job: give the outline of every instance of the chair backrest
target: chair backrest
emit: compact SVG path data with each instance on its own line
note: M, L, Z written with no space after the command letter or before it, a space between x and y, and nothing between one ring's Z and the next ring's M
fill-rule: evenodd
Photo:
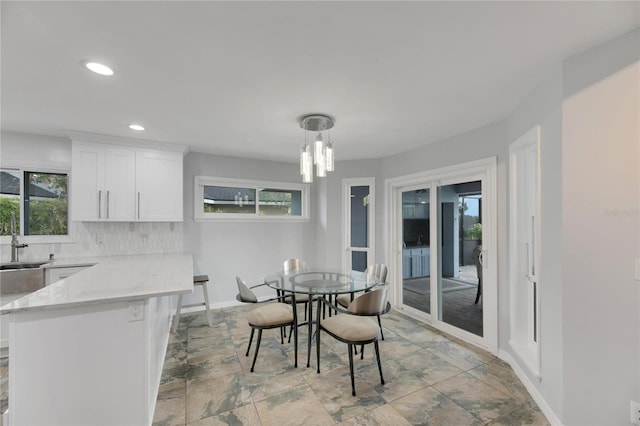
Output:
M365 271L366 274L374 276L378 279L379 283L384 284L386 281L387 272L388 268L385 264L373 264L368 267Z
M480 281L481 279L482 281L483 267L481 260L482 246L480 245L475 248L474 247L473 254L474 262L476 267L477 275Z
M309 269L307 265L303 260L299 259L288 259L284 261L283 265L283 269L284 273L296 272L301 271L306 271Z
M385 285L374 289L359 296L352 301L347 309L348 312L355 315L379 315L385 313L387 309L388 299L388 286Z
M257 303L258 299L253 292L240 277L236 277L237 284L239 292L236 297L239 301L247 303Z

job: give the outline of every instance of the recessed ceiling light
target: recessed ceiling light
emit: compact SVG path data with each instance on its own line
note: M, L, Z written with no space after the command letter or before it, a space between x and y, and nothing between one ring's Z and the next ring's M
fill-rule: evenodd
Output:
M144 131L145 129L144 127L138 124L130 124L128 127L133 130L140 131Z
M106 76L111 76L115 73L112 69L105 65L99 63L93 62L88 62L86 63L85 64L86 68L98 74Z

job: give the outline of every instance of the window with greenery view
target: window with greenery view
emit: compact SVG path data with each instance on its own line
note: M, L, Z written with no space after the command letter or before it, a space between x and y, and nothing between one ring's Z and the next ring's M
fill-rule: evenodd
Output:
M308 186L299 184L293 184L207 177L197 176L196 181L196 194L200 194L197 198L195 215L196 219L207 220L259 220L267 220L280 219L284 220L307 219L306 207Z
M68 235L68 175L60 173L48 173L11 169L0 169L0 236L11 236L11 212L15 213L17 232L19 236L55 236ZM21 222L24 226L20 226Z

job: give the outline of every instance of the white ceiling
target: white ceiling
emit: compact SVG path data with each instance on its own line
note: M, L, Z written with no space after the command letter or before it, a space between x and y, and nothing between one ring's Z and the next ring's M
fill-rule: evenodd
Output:
M62 136L69 130L136 138L189 145L195 151L254 158L295 161L305 135L296 121L304 113L329 113L337 119L332 133L338 160L386 157L502 119L562 60L640 26L640 3L636 2L110 2L1 2L1 106L3 130ZM108 63L117 73L111 78L90 73L80 65L85 59ZM144 133L133 132L126 126L137 121L148 128Z

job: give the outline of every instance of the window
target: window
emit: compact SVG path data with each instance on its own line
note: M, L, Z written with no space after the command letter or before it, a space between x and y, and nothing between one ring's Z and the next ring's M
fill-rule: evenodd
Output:
M243 220L254 221L281 220L285 221L308 220L308 185L290 183L243 180L195 176L195 220Z
M20 236L68 236L68 175L64 173L54 173L13 169L0 169L0 236L12 236L11 212L15 214L16 233Z

